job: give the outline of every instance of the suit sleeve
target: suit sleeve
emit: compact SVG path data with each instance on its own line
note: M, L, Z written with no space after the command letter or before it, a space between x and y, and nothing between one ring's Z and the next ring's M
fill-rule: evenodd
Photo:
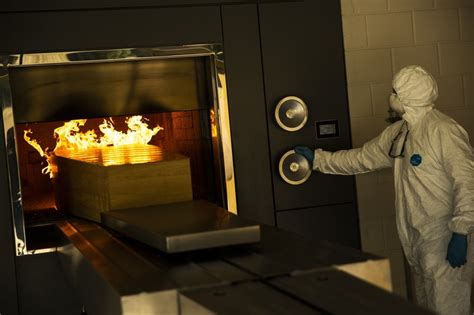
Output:
M449 224L450 230L457 233L466 235L474 231L474 157L467 133L462 127L455 123L442 125L437 131L440 144L442 162L447 175L453 183L453 197L454 207L453 216Z
M402 122L400 121L386 128L379 136L364 144L361 148L357 148L349 150L343 150L335 152L330 152L319 149L315 149L315 158L313 164L313 169L327 174L346 175L352 175L365 173L393 166L393 159L389 155L389 151L393 140L400 129Z

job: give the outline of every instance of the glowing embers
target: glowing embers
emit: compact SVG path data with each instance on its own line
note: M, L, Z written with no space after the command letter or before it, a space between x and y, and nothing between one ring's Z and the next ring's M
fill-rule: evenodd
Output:
M31 146L35 148L42 157L46 157L47 161L47 165L42 171L43 174L49 174L50 178L54 178L57 171L55 160L55 155L71 156L71 154L79 156L91 156L98 164L100 160L103 166L111 165L145 163L157 158L158 152L153 153L153 150L159 150L145 147L133 147L136 145L146 145L163 128L158 125L153 128L149 128L146 120L141 116L134 116L125 119L128 129L126 132L115 130L113 118L105 119L98 127L102 134L99 138L95 130L80 131L85 124L87 119L72 120L59 127L54 130L54 137L56 141L55 149L51 150L48 148L43 149L39 143L30 136L34 134L30 129L24 130L24 138ZM120 146L128 146L122 150L110 149L110 147L118 147ZM136 155L134 149L138 151Z

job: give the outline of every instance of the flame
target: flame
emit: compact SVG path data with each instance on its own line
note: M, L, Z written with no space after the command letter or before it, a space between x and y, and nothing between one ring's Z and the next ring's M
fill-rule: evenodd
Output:
M163 128L158 125L150 130L145 118L139 115L135 116L127 117L125 121L128 127L127 133L116 130L112 118L104 119L103 123L98 127L103 135L99 137L94 130L89 130L85 132L81 131L87 120L83 119L73 120L65 122L63 126L59 127L54 130L54 137L56 140L56 147L51 151L47 148L43 150L37 140L31 138L32 133L31 129L25 130L24 135L25 141L35 148L42 157L46 157L47 165L42 171L43 174L49 174L50 178L54 177L56 166L54 162L55 152L84 150L92 148L98 148L110 146L118 146L134 144L147 144Z
M52 178L52 167L51 163L49 163L50 158L50 154L47 147L44 151L42 148L37 141L37 140L31 138L29 134L33 134L31 129L26 129L28 130L24 130L24 138L31 146L37 150L41 157L46 157L48 162L47 166L46 167L42 169L42 173L45 174L50 174L50 178Z
M142 116L132 116L134 117L127 118L126 121L129 130L125 133L120 131L116 131L113 126L113 120L107 121L106 119L99 127L100 131L104 134L100 141L100 146L115 146L131 144L147 144L151 139L155 135L164 128L157 126L153 129L149 129L147 124L142 121Z
M215 113L213 109L211 109L210 112L211 131L211 135L214 139L215 138L217 137L217 128L216 117Z

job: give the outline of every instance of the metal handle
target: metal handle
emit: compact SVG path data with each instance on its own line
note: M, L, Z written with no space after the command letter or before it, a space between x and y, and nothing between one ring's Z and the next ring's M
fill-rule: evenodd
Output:
M283 180L289 184L294 185L298 185L302 184L307 181L311 174L312 168L310 164L304 156L297 154L294 150L290 150L283 155L280 160L279 165L279 173Z
M280 127L284 130L292 132L299 130L304 127L307 121L308 117L308 112L307 107L305 103L301 98L294 96L289 96L282 99L277 105L275 109L275 117L276 121Z

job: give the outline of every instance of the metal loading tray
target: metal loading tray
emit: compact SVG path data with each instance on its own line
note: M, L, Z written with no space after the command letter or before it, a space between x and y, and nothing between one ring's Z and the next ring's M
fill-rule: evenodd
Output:
M206 201L191 201L187 202L110 211L101 213L101 222L106 226L121 233L167 253L173 253L231 245L260 242L260 225L237 216L218 206Z

